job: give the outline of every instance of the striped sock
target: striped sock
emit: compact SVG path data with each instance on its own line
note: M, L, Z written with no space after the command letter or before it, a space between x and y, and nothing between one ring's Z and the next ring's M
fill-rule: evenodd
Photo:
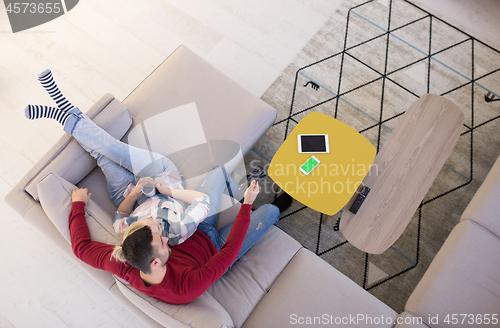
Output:
M42 85L56 103L59 108L65 112L70 110L74 107L63 95L59 89L53 78L51 71L48 69L39 74L38 79Z
M56 120L63 125L65 124L67 120L72 114L65 112L58 108L54 107L45 106L39 105L28 105L25 110L25 116L29 119L50 118Z

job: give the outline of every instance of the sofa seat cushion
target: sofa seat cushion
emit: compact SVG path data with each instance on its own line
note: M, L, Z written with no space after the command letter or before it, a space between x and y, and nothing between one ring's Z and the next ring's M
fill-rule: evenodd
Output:
M500 156L491 169L486 178L463 213L461 220L465 220L470 219L475 221L485 228L493 233L500 238L500 203L498 200L500 192Z
M38 182L50 173L56 174L73 184L77 184L81 180L97 165L95 159L86 152L75 139L66 134L42 159L33 170L39 170L39 173L26 185L25 189L35 200L39 199L37 187ZM122 138L132 124L132 119L126 107L111 95L107 94L88 111L94 122L114 137L118 139ZM95 113L96 108L103 109L96 116ZM46 163L44 167L36 167L42 163Z
M235 327L241 327L253 309L269 290L289 262L302 247L299 243L274 225L268 231L251 249L234 264L232 268L215 283L208 291L228 312L232 317ZM271 325L263 325L260 327L280 327Z
M274 327L287 327L295 325L320 326L391 327L397 315L393 310L370 294L354 282L317 256L303 247L286 268L261 302L255 309L243 327L247 328ZM358 315L362 315L365 317L357 322ZM368 318L372 318L371 324Z
M87 188L92 194L91 199L101 207L110 217L114 218L117 207L113 202L110 197L107 187L107 183L104 174L100 168L96 167L76 185L80 188Z
M439 320L438 324L427 322L431 327L448 327L444 320L448 314L467 314L480 315L491 314L500 313L500 246L500 239L470 219L459 223L452 231L407 302L405 310L423 318L438 316Z

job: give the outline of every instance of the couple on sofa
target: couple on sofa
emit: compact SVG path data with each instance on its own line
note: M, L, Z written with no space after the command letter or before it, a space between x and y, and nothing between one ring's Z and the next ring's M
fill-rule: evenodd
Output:
M244 188L239 186L222 167L216 167L206 174L196 190L184 190L182 177L174 164L167 158L159 154L127 145L112 137L70 103L59 90L50 71L46 70L37 77L58 107L28 105L24 113L29 119L48 118L55 119L63 125L64 131L73 136L96 160L106 177L109 194L114 203L118 206L113 225L118 232L123 232L123 243L117 246L91 241L84 209L91 196L87 189L75 189L72 194L72 206L69 218L69 227L73 252L79 259L96 268L106 270L125 280L138 290L152 297L170 304L183 304L191 302L202 294L230 268L232 264L254 245L279 218L279 208L269 204L263 205L251 213L252 205L259 192L259 183L253 180L243 196L243 203L234 223L220 229L216 229L221 198L226 189L232 197L240 199ZM157 191L154 196L148 197L142 191L142 187L151 184ZM185 210L179 201L190 204Z

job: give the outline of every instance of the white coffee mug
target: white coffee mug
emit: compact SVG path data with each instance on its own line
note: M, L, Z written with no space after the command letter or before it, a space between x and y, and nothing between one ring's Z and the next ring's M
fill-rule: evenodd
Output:
M144 185L143 184L142 189L141 188L143 194L149 197L153 197L156 193L156 189L153 184L149 183L148 183Z

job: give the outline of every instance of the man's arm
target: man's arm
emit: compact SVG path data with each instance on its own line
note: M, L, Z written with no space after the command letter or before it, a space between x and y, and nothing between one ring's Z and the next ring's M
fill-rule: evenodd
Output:
M71 244L73 252L79 259L95 268L105 270L122 277L125 273L127 265L110 258L114 247L115 246L99 242L91 241L89 232L85 217L85 205L89 200L91 195L86 188L73 190L72 197L73 202L69 217L69 225Z
M216 254L203 266L199 269L189 274L187 278L186 286L191 287L191 295L199 296L207 290L215 281L221 277L234 262L238 256L240 251L250 223L250 215L253 203L259 192L259 187L258 182L253 181L246 191L244 201L230 231L227 241Z

